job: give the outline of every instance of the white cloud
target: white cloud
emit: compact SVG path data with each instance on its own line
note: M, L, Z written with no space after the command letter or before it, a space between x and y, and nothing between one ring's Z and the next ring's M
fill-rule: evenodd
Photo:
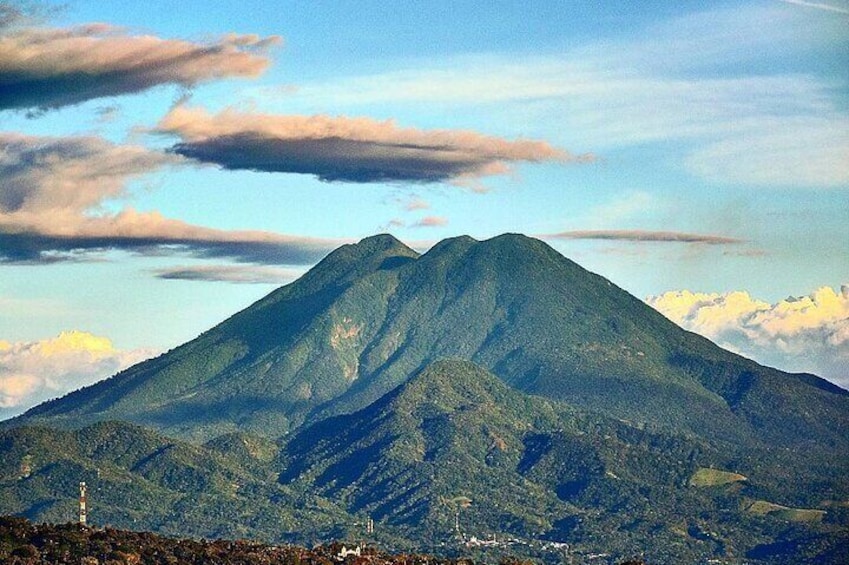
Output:
M705 178L721 182L734 180L756 185L817 186L835 187L849 184L849 118L836 116L830 119L819 120L812 118L775 120L771 126L769 120L747 132L720 140L692 153L686 162L688 169Z
M773 304L752 297L745 291L736 291L722 294L674 291L646 298L649 304L681 326L711 339L720 345L763 363L791 371L805 371L821 375L845 387L849 387L849 283L837 291L829 287L823 287L806 296L789 298Z
M653 213L664 212L669 208L669 204L661 198L644 191L629 191L622 194L616 195L613 200L590 209L583 223L593 228L604 228L610 225L616 225L633 218L643 216L649 211Z
M820 2L813 2L801 0L779 0L785 3L811 8L834 12L836 13L849 15L849 9Z
M147 349L117 350L109 339L80 331L67 331L54 338L31 342L12 343L0 339L0 418L8 418L21 413L33 406L108 377L128 367L154 355L156 351Z
M683 153L683 166L692 174L713 181L754 186L809 187L849 186L849 117L840 98L840 85L811 71L783 67L784 62L798 59L801 53L824 60L835 58L848 47L849 20L816 10L803 10L777 4L708 11L674 19L643 31L638 38L594 42L556 56L516 58L497 54L461 57L438 65L427 61L416 67L367 76L346 77L318 84L305 84L289 99L317 106L328 105L406 104L427 107L442 106L474 107L491 121L521 127L538 123L535 135L558 136L560 143L603 154L611 149L657 142L675 142L675 151Z
M564 62L560 67L547 60L529 61L521 71L492 62L482 69L462 69L434 74L424 73L416 79L424 88L416 88L410 75L403 78L405 85L390 87L396 76L368 77L369 87L354 86L347 96L351 98L359 87L361 96L371 96L367 89L375 87L373 103L393 95L419 102L435 101L455 91L458 98L447 101L459 104L498 102L513 108L509 114L520 118L530 112L550 113L557 108L559 129L570 136L568 142L601 151L624 146L665 141L688 141L689 156L684 163L691 173L713 180L770 186L837 186L849 183L849 118L827 99L831 86L811 77L799 76L675 79L646 73L636 78L626 69L582 69ZM452 77L475 85L466 92L459 92L456 84L448 88L433 79L454 82Z

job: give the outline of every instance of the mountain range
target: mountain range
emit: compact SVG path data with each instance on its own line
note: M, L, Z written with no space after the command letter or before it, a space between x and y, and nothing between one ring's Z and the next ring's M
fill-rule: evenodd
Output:
M421 255L387 234L337 249L304 275L184 345L94 385L41 405L1 426L0 508L35 519L59 520L73 516L73 486L79 479L99 485L100 517L116 525L186 535L247 535L272 540L312 541L353 535L369 517L379 524L377 536L384 544L431 549L465 534L517 536L531 555L555 551L609 553L617 558L641 552L667 563L704 559L837 562L849 553L849 393L815 376L787 373L758 365L678 327L639 300L534 239L510 234L481 242L464 236L443 241Z

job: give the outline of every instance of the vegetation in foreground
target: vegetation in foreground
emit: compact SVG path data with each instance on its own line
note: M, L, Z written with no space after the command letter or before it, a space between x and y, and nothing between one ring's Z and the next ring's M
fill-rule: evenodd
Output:
M476 562L468 558L449 559L420 554L388 554L371 547L347 547L338 542L309 549L292 545L274 546L243 540L200 540L167 538L144 532L136 532L113 529L93 529L74 524L55 525L33 524L22 518L0 516L0 561L12 565L58 564L107 565L167 564L172 565L206 565L212 563L223 565L330 564L339 562L378 565L387 564L472 565ZM532 562L504 557L500 562L504 565L518 565ZM629 561L620 565L644 565L643 561Z

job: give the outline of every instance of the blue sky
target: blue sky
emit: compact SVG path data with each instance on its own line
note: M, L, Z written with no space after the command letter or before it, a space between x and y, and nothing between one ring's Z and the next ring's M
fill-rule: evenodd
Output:
M107 2L74 0L55 4L0 1L8 20L0 34L0 198L0 339L17 351L74 329L110 339L116 352L164 350L182 343L294 277L339 243L386 231L421 249L442 238L466 233L480 239L511 231L542 237L562 253L656 306L678 322L758 360L793 370L813 370L842 383L849 358L849 299L840 289L849 279L849 8L847 0L722 2L350 2L190 1ZM831 288L835 303L817 290Z

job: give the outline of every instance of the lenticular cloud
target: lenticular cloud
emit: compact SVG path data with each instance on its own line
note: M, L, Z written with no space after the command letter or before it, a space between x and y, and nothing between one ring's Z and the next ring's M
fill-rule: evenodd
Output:
M105 24L91 24L72 28L34 28L10 29L0 35L0 109L51 109L77 104L91 99L140 92L162 84L174 84L190 87L203 82L231 77L255 78L266 69L270 62L265 53L269 47L281 41L277 36L263 38L253 35L229 35L212 42L204 44L145 35L131 35L119 28Z
M367 118L259 114L240 112L230 109L213 115L200 108L177 106L164 117L157 129L160 133L176 135L182 140L173 147L173 152L198 161L217 164L226 169L309 174L322 180L358 183L391 182L434 183L448 181L461 183L465 180L507 173L514 162L575 162L593 160L592 156L575 156L540 141L524 140L506 140L469 131L401 128L391 121L378 121Z

